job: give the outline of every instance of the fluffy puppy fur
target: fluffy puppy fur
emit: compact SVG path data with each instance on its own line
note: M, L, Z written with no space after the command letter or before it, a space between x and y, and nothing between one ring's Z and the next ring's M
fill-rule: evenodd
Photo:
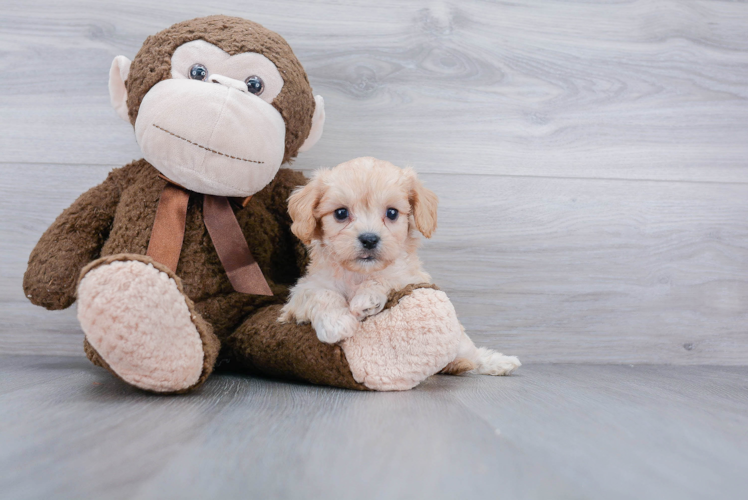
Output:
M388 162L369 157L364 157L345 162L331 169L321 169L315 172L307 185L296 189L289 199L289 212L293 222L292 231L309 249L311 259L306 275L291 289L289 301L283 308L279 321L311 322L320 340L329 343L334 343L354 335L360 321L382 311L390 291L398 290L410 284L431 283L431 278L423 269L416 252L420 242L419 232L429 239L437 226L437 196L423 185L411 168L402 169ZM477 348L463 331L463 339L458 357L442 371L449 373L460 373L472 370L482 374L507 375L520 366L519 359L484 348Z

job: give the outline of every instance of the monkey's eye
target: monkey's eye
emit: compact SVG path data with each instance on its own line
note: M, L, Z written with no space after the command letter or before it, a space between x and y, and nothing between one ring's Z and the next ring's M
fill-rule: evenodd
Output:
M392 208L388 208L386 212L386 217L391 220L393 221L397 220L399 213L398 209Z
M203 65L198 63L192 66L189 71L189 78L196 80L205 81L207 77L208 73L207 68Z
M349 214L348 209L344 208L338 208L340 209L336 209L333 213L335 219L339 222L345 221L349 216Z
M255 95L260 95L264 90L264 81L258 76L254 75L249 77L245 80L249 92Z

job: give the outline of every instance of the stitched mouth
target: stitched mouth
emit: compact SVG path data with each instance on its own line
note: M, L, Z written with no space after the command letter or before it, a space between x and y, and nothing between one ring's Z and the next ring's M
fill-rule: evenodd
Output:
M226 154L196 143L178 135L156 124L152 124L152 126L158 129L190 144L196 146L212 153L227 157L233 159L246 162L258 164L262 164L265 162L255 160L247 159Z

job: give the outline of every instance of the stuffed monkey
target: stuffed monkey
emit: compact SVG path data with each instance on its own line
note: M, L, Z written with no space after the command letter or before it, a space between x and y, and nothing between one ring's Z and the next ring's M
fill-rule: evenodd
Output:
M176 393L192 390L207 379L220 357L244 371L364 390L408 389L454 360L459 341L454 310L442 292L431 288L406 289L393 296L385 312L362 323L362 334L347 347L320 343L309 325L282 325L276 321L289 287L300 277L308 260L303 246L291 233L286 201L294 188L307 182L301 173L279 167L319 140L325 119L323 98L313 95L306 73L284 39L254 22L234 17L213 16L182 22L148 38L132 62L120 55L112 63L109 86L112 104L119 115L132 124L144 158L112 171L102 183L80 196L45 232L31 254L24 278L24 293L35 304L51 309L65 309L78 300L78 318L85 336L84 349L89 359L129 384L151 392ZM416 327L407 335L397 330L403 321ZM428 329L416 328L427 317Z

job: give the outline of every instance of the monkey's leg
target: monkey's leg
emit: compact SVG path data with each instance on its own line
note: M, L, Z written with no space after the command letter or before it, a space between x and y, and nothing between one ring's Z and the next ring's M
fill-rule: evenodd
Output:
M162 393L185 392L200 385L212 371L220 346L211 326L195 311L193 302L185 295L179 278L167 268L146 256L127 254L120 254L95 260L82 271L78 287L78 318L86 337L84 347L91 362L107 369L125 382L141 389Z
M359 390L368 390L365 386L356 382L353 377L344 353L340 345L320 342L313 328L309 324L283 323L278 322L282 306L278 304L265 307L246 319L223 343L230 358L248 373L281 378L299 380L321 385L327 385Z
M229 357L249 372L274 377L290 378L320 384L363 390L406 390L414 387L430 376L438 372L457 356L460 340L463 335L453 307L444 293L429 286L409 286L391 295L382 312L367 318L353 336L338 344L321 343L310 324L278 323L281 305L268 306L247 319L238 329L224 340Z

